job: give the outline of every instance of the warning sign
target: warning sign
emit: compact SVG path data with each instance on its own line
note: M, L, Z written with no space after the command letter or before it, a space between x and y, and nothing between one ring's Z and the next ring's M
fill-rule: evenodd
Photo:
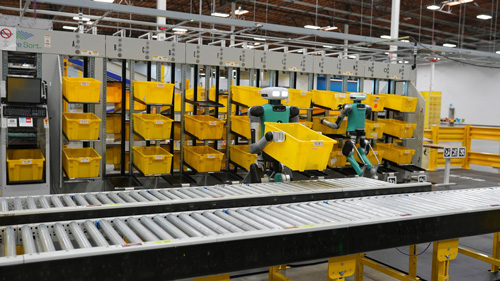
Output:
M17 50L16 49L16 28L0 26L0 50L13 51Z

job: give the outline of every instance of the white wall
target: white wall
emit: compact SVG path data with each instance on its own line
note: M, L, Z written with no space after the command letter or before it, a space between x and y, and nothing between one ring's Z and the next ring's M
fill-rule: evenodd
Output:
M435 65L435 70L432 90L442 92L442 97L441 118L448 117L448 109L450 104L453 104L455 108L455 117L460 119L465 118L465 124L500 125L500 69L485 68L455 63L441 63ZM417 89L420 91L429 91L431 70L430 65L422 65L417 68Z

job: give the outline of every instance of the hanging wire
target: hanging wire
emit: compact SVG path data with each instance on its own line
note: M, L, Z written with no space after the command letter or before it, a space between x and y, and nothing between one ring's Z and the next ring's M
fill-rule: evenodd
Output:
M418 40L420 43L421 39L421 35L422 21L423 5L423 0L421 0L420 3L420 9L419 26L419 31Z
M493 50L494 46L494 42L492 41L493 37L493 33L492 35L493 29L493 20L490 20L490 24L489 41L489 51L491 52L495 51ZM492 0L491 3L491 17L494 18L494 13L493 15L494 10L495 0Z
M415 254L409 254L404 252L398 248L396 246L396 250L400 253L407 256L412 257L419 256L426 252L432 243L433 242L429 242L429 243L423 251L419 253Z
M370 35L368 36L372 37L372 33L373 21L373 14L374 4L374 0L371 0L371 7L370 22L370 29L369 33Z
M360 16L361 14L360 23L361 21L360 28L360 35L363 35L363 20L364 10L363 12L364 4L364 0L361 1Z
M494 46L495 50L493 51L496 51L496 38L497 28L498 12L499 4L499 0L496 0L495 11L495 21L494 25L493 38Z
M465 32L466 22L465 24L466 16L466 6L468 5L464 5L463 13L462 30L461 38L460 47L463 48Z

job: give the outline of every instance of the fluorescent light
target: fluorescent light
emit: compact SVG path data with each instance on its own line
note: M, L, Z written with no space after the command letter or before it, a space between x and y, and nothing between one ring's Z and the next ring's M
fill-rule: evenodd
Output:
M212 15L210 16L221 17L226 18L230 16L230 15L226 13L214 12L210 14Z
M385 39L392 39L391 36L387 35L381 35L380 38Z
M266 39L264 38L256 37L252 39L255 39L253 40L260 41L266 41Z
M481 15L477 15L476 18L483 20L487 20L492 19L492 16L484 14L479 14Z
M82 21L88 22L89 20L90 22L90 18L84 17L82 15ZM75 16L74 18L73 16L73 20L80 20L80 17L79 16Z
M456 44L448 43L444 43L443 45L444 47L455 48L456 46Z
M495 53L498 54L500 54L500 51L496 51Z
M249 12L248 10L243 10L242 7L240 7L236 10L235 11L235 15L243 15Z
M157 39L158 36L156 35L152 35L153 40L154 39Z
M435 5L431 5L427 6L427 9L432 10L439 10L440 8L440 6L433 4Z
M358 57L355 55L350 55L349 54L348 58L354 59Z
M473 0L451 0L445 3L445 4L449 6L455 6L457 5L469 3L475 1Z
M113 0L94 0L95 2L99 2L112 3L115 1Z
M310 29L317 30L321 29L321 27L313 25L305 25L304 28Z
M256 42L255 41L254 46L258 46L262 44L258 42Z
M404 39L399 41L408 43L411 41L409 40Z
M325 31L331 31L336 30L339 28L335 26L327 26L325 27L320 28Z
M175 27L171 29L173 30L171 31L178 32L184 33L188 31L188 29L176 27Z
M73 30L73 31L78 29L78 27L70 26L63 26L63 29L72 30Z
M328 45L324 45L321 47L328 48L335 48L332 46Z

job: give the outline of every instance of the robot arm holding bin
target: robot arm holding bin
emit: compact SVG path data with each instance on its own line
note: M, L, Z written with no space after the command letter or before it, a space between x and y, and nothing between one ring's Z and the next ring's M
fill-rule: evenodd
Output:
M346 116L350 115L349 114L352 110L352 106L349 104L344 104L340 114L337 119L336 122L331 122L325 119L320 119L321 124L323 124L333 129L337 129L340 127Z

